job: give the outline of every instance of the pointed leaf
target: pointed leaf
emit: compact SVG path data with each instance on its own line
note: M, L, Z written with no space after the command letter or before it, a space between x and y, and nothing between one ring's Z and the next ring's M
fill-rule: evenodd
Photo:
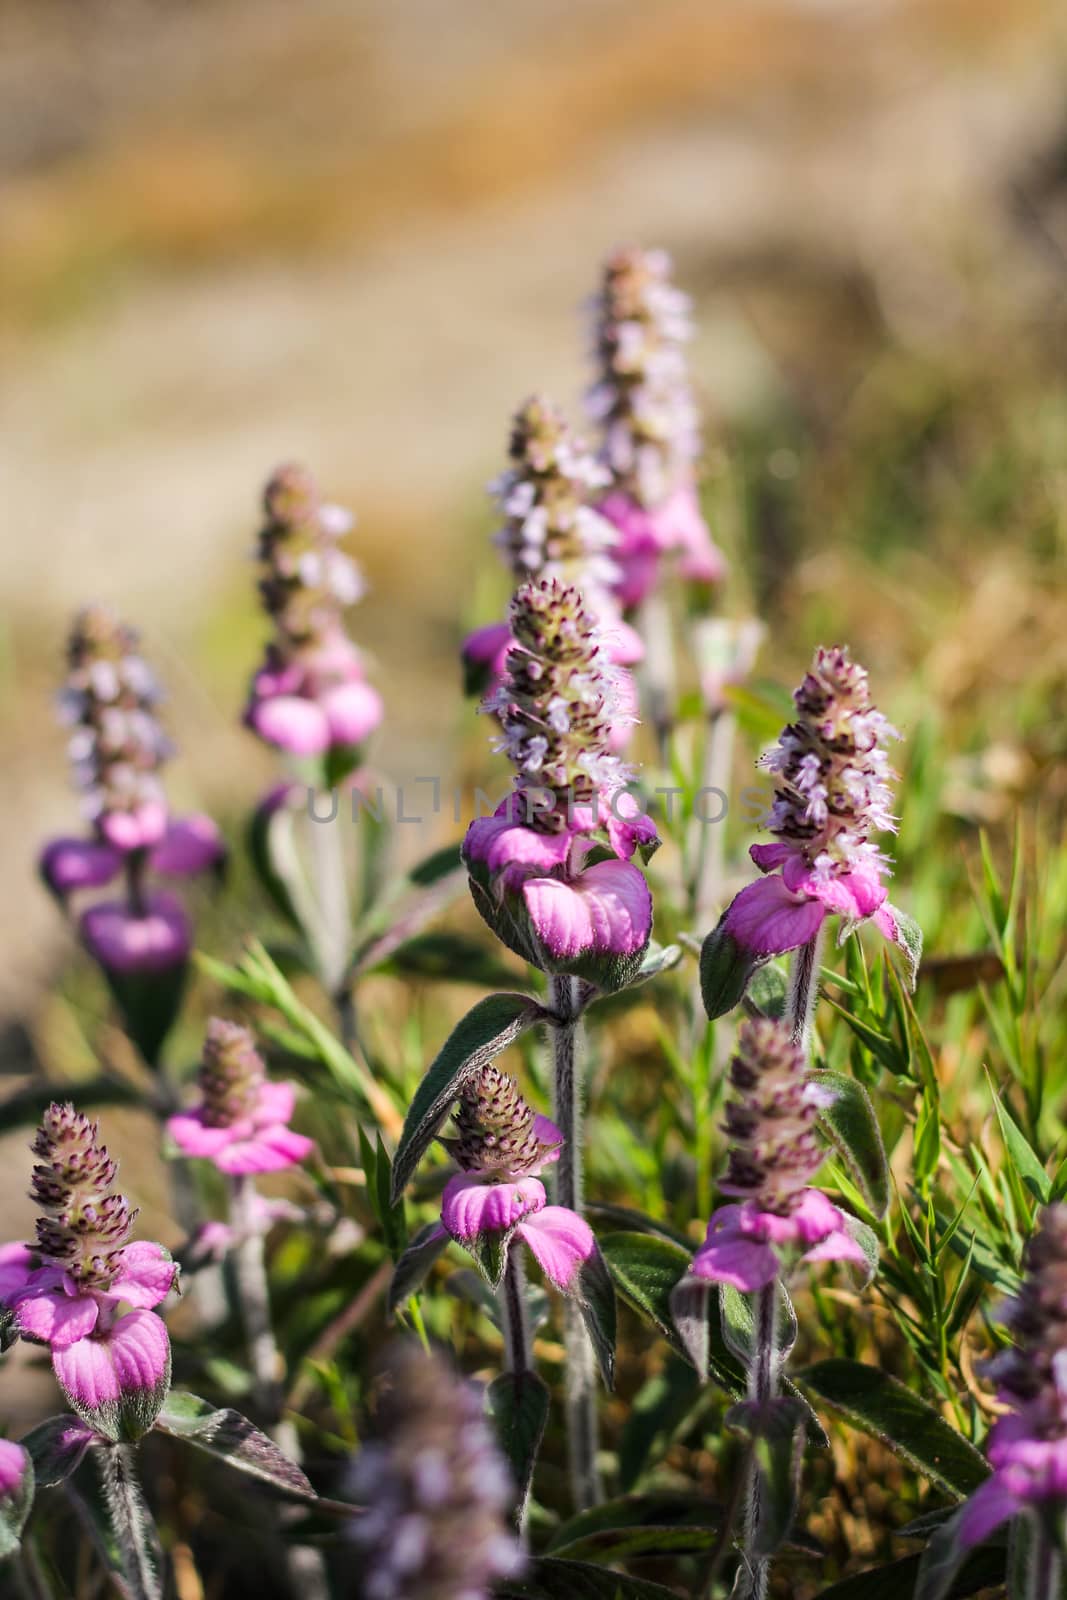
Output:
M594 1245L594 1251L581 1267L578 1284L578 1304L589 1335L605 1387L611 1391L614 1383L616 1324L615 1292L610 1272L599 1247Z
M361 972L378 971L406 977L431 981L451 981L489 988L510 985L516 981L516 972L501 962L483 942L449 931L426 931L406 940L383 959L361 964Z
M834 1584L820 1592L816 1600L913 1600L921 1559L920 1555L912 1555L863 1572ZM1003 1585L1005 1574L1005 1553L1003 1549L986 1546L972 1550L948 1590L948 1600L960 1600Z
M178 1016L183 999L188 971L188 961L183 961L165 970L124 973L104 968L104 975L121 1019L123 1029L148 1065L157 1067L162 1047Z
M819 1397L856 1427L878 1439L923 1474L959 1499L969 1495L988 1475L990 1469L981 1454L924 1401L891 1376L877 1368L845 1359L829 1359L794 1373L795 1380L803 1388Z
M711 1287L707 1281L686 1272L670 1292L669 1304L672 1321L682 1347L702 1382L707 1378L710 1354L708 1318Z
M423 1227L405 1249L396 1264L387 1299L387 1309L391 1317L412 1296L418 1292L435 1263L450 1242L449 1236L435 1220Z
M272 1440L238 1412L229 1408L217 1409L201 1398L181 1391L172 1391L156 1421L156 1429L181 1439L224 1461L230 1466L270 1484L282 1492L302 1498L315 1498L315 1491L302 1470L284 1454Z
M952 1590L954 1579L967 1554L967 1548L961 1544L958 1535L960 1512L934 1531L921 1557L913 1600L945 1600ZM1032 1593L1028 1587L1019 1593Z
M458 1241L473 1258L486 1283L494 1290L500 1287L507 1262L508 1252L514 1229L503 1231L484 1232L471 1238Z
M1042 1204L1048 1204L1051 1193L1051 1181L1038 1157L998 1095L994 1095L993 1103L1001 1134L1009 1160L1017 1171L1019 1177L1034 1199Z
M881 1219L887 1212L889 1201L889 1177L887 1160L880 1129L871 1099L863 1085L850 1075L825 1070L809 1073L807 1081L818 1088L821 1096L829 1098L829 1103L819 1106L819 1126L861 1189L874 1214Z
M495 1425L500 1446L511 1467L516 1489L516 1517L521 1524L528 1498L537 1457L549 1413L550 1399L548 1388L534 1371L504 1372L490 1384L487 1393L487 1404Z
M544 1017L544 1009L527 995L502 992L480 1001L453 1029L417 1089L406 1118L394 1160L391 1188L394 1200L398 1198L454 1104L462 1084Z
M574 1515L551 1536L546 1553L575 1560L613 1562L634 1554L647 1555L705 1549L716 1541L723 1516L723 1506L696 1494L663 1492L621 1497Z
M46 1420L25 1435L21 1442L32 1458L38 1488L53 1488L70 1476L80 1464L87 1450L97 1437L93 1430L76 1415L61 1415Z
M660 946L652 941L645 953L637 972L631 981L630 988L642 984L674 968L681 961L683 953L680 945L674 944Z
M725 930L721 922L704 940L700 957L700 982L704 1007L710 1020L714 1020L735 1008L743 1000L750 978L764 962L741 947Z

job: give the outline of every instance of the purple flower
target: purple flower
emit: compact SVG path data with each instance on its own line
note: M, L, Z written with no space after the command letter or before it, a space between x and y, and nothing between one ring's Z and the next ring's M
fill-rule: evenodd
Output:
M17 1442L0 1438L0 1562L17 1551L20 1535L32 1507L35 1491L35 1475L33 1462L27 1450Z
M218 1018L209 1019L198 1081L203 1100L196 1107L168 1118L167 1129L185 1156L210 1160L220 1172L235 1176L284 1170L305 1160L313 1148L313 1141L290 1128L296 1098L292 1084L270 1082L249 1029Z
M723 1206L714 1212L709 1222L705 1243L695 1255L690 1272L697 1277L734 1286L745 1293L766 1287L797 1259L807 1264L828 1260L843 1260L865 1268L866 1255L847 1231L847 1216L818 1189L805 1189L792 1199L787 1214L760 1210L755 1202Z
M748 1293L767 1286L797 1263L842 1260L866 1269L868 1260L854 1236L855 1222L809 1183L824 1158L814 1125L823 1097L816 1076L808 1073L803 1052L783 1026L767 1018L745 1020L738 1031L737 1052L730 1065L731 1096L728 1101L724 1129L730 1141L728 1169L719 1189L741 1201L718 1208L710 1219L705 1242L694 1258L690 1273L697 1278L728 1284Z
M1036 1512L1060 1525L1067 1501L1067 1205L1046 1206L1025 1252L1023 1280L1018 1295L1003 1308L1000 1319L1015 1333L1018 1342L986 1364L986 1371L996 1379L1000 1402L1013 1408L996 1422L989 1437L988 1458L994 1471L959 1511L956 1532L961 1547L977 1545L1005 1521L1023 1513Z
M543 971L580 975L603 988L616 988L629 981L651 937L652 901L643 873L629 860L638 849L647 858L658 842L654 828L624 789L629 773L610 748L614 682L601 640L576 591L553 582L526 585L513 600L511 626L515 641L507 653L507 676L487 705L500 719L501 746L516 767L516 791L492 816L471 823L462 849L475 900L483 917L505 943Z
M54 1373L75 1412L106 1438L135 1437L151 1426L169 1387L170 1350L166 1327L153 1311L176 1285L177 1267L160 1244L128 1240L134 1217L124 1197L111 1191L117 1167L97 1138L97 1128L69 1105L53 1104L47 1111L32 1148L39 1161L33 1172L32 1195L41 1209L35 1245L11 1244L0 1249L0 1300L7 1332L50 1347Z
M888 904L884 878L890 863L870 835L895 829L885 741L899 736L871 703L867 675L842 648L818 649L811 669L794 695L797 717L761 763L775 775L775 796L767 823L777 842L751 847L750 856L765 877L742 890L731 902L712 938L729 944L753 963L798 947L813 939L829 915L842 917L840 941L868 919L917 966L918 931Z
M558 1129L549 1119L532 1111L513 1080L491 1064L462 1089L456 1116L456 1137L444 1140L462 1170L449 1180L442 1197L440 1237L447 1235L485 1262L478 1247L488 1241L493 1248L501 1274L512 1239L519 1238L531 1252L548 1279L563 1292L577 1293L580 1268L596 1251L594 1235L585 1220L567 1208L548 1204L546 1191L538 1176L545 1166L558 1160L563 1140Z
M259 537L259 553L264 569L259 592L276 630L263 664L253 677L244 721L265 741L291 754L317 756L336 748L356 749L382 721L383 704L376 690L366 683L360 654L344 633L343 612L363 594L363 581L353 562L338 547L338 540L351 527L352 519L342 508L323 503L312 477L299 466L280 467L267 485L264 498L267 521Z
M76 778L85 795L85 809L94 826L91 837L58 837L41 854L39 868L47 887L63 903L123 881L126 895L121 899L98 901L78 913L78 927L87 950L111 974L162 973L183 966L191 945L191 927L182 903L172 894L150 888L152 877L183 878L222 868L226 853L220 831L207 815L169 816L158 772L170 749L154 715L159 690L136 648L136 635L100 608L88 608L76 618L68 648L70 672L60 703L64 716L75 728L70 747Z
M508 1466L502 1458L484 1414L484 1400L476 1388L459 1379L441 1354L424 1352L412 1342L392 1346L374 1390L378 1400L368 1438L355 1458L346 1488L360 1508L350 1528L359 1555L359 1594L370 1600L487 1600L497 1579L516 1576L524 1565L522 1550L507 1521L513 1495Z
M706 583L717 582L725 575L725 562L702 517L694 488L694 465L700 450L698 419L687 376L684 349L692 334L689 299L672 284L670 257L663 251L617 250L605 264L602 287L594 302L594 351L600 375L587 397L588 412L603 430L602 460L610 476L611 488L597 508L620 532L614 554L619 573L613 591L626 609L638 605L658 583L662 557L675 553L682 576Z

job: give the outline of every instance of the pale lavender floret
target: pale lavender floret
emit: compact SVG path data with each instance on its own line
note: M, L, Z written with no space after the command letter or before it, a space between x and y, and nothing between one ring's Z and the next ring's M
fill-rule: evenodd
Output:
M525 1565L521 1546L508 1527L509 1474L484 1417L481 1394L454 1374L441 1356L410 1345L393 1346L378 1385L373 1435L357 1454L346 1485L350 1496L362 1509L350 1526L360 1559L360 1594L373 1600L488 1600L495 1580L517 1575Z

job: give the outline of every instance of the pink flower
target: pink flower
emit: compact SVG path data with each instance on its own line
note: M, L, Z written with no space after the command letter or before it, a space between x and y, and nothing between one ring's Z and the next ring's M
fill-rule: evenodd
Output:
M610 801L601 796L596 806L575 807L572 829L551 834L512 819L518 808L511 797L489 818L476 819L469 827L462 851L474 885L484 892L475 900L490 926L513 948L544 970L559 971L576 962L607 979L611 962L628 962L644 952L652 932L652 897L643 873L628 860L639 849L649 853L658 841L652 820L640 814L632 797L619 793ZM605 840L618 858L583 867L583 860L599 839Z
M167 820L150 847L138 839L137 843L121 844L114 838L115 830L103 840L65 837L56 838L46 846L40 858L40 871L48 887L61 899L85 889L105 887L116 880L126 867L128 854L133 850L147 848L146 871L169 877L192 876L223 865L227 850L220 831L210 817L198 812L184 817Z
M167 1129L185 1156L210 1160L221 1172L231 1175L255 1174L283 1170L305 1160L313 1148L312 1140L293 1131L289 1126L294 1111L295 1091L289 1083L264 1082L250 1111L227 1126L211 1125L209 1107L202 1105L168 1118Z
M510 1080L500 1079L493 1069L486 1069L513 1091L520 1111L511 1113L512 1122L530 1120L528 1154L518 1156L512 1169L494 1166L458 1172L447 1184L442 1197L441 1232L469 1249L485 1236L500 1236L505 1249L515 1236L528 1247L548 1279L563 1292L574 1292L582 1264L592 1256L597 1246L587 1222L569 1209L548 1204L546 1192L537 1175L545 1165L558 1160L561 1135L550 1119L529 1113ZM480 1140L475 1120L456 1151L463 1162L473 1159Z
M617 600L625 610L639 605L658 584L661 560L668 554L677 554L679 575L693 581L716 583L724 578L727 566L702 516L694 489L690 485L677 488L660 504L648 508L626 491L615 489L599 503L598 511L619 529L620 541L614 553L621 574L613 590Z
M365 741L382 720L384 709L379 693L363 680L362 668L353 648L350 660L343 664L333 651L328 666L316 659L278 671L266 669L256 675L246 719L249 726L268 743L295 755L318 755L335 746L357 746Z
M0 1500L11 1500L22 1486L30 1462L26 1450L17 1442L6 1439L0 1439Z
M710 1218L705 1242L694 1258L691 1271L695 1277L730 1285L744 1292L752 1292L767 1286L797 1259L809 1263L827 1260L843 1260L865 1268L868 1260L848 1230L848 1218L817 1189L804 1189L791 1201L788 1213L765 1212L753 1201L721 1207Z
M209 1160L223 1173L236 1176L283 1170L305 1160L314 1142L290 1129L296 1096L292 1084L270 1081L250 1030L221 1018L211 1018L208 1025L198 1080L204 1098L197 1107L168 1118L169 1131L184 1155Z
M749 855L762 872L771 874L740 891L727 910L721 927L741 948L761 958L786 952L812 939L829 914L844 916L846 932L869 918L884 936L904 948L904 941L896 913L886 904L887 892L873 863L863 860L853 871L836 874L809 866L804 856L784 843L751 846Z
M116 1307L123 1304L139 1310L149 1310L163 1301L174 1285L178 1270L164 1247L148 1241L134 1241L113 1255L113 1274L106 1288L87 1288L58 1264L42 1263L42 1256L19 1243L0 1248L0 1303L9 1314L12 1330L29 1341L48 1345L53 1352L67 1350L99 1329L108 1331Z

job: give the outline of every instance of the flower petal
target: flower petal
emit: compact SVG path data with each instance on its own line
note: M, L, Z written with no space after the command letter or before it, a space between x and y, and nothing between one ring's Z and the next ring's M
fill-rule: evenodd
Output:
M698 1277L730 1285L744 1292L756 1291L772 1282L779 1272L779 1262L773 1247L769 1244L735 1237L706 1244L694 1257L691 1272Z
M325 712L314 702L299 696L282 694L252 702L247 717L250 726L264 740L292 754L303 755L320 754L329 747L331 737L329 723Z
M543 1209L547 1200L546 1191L540 1181L532 1177L525 1177L513 1183L495 1184L487 1181L482 1173L460 1173L453 1177L446 1186L442 1198L441 1221L451 1236L461 1242L472 1239L483 1233L506 1231L531 1213Z
M563 1291L570 1290L583 1262L589 1259L595 1249L595 1240L589 1225L575 1213L564 1207L552 1205L546 1207L519 1224L516 1231L526 1244L548 1279Z
M283 1081L265 1080L260 1088L257 1103L252 1115L253 1126L270 1125L290 1122L294 1113L295 1101L295 1088L291 1082Z
M826 908L819 900L795 898L786 887L781 876L772 875L747 886L734 898L723 919L723 928L739 946L756 955L767 956L783 953L808 942L818 930L826 914Z
M359 745L378 726L384 716L384 707L380 696L374 688L364 682L350 682L328 690L319 697L319 703L328 723L330 736L334 744Z
M91 1295L68 1295L60 1282L49 1285L42 1284L38 1293L32 1285L20 1294L14 1308L13 1322L19 1333L30 1340L51 1345L53 1351L62 1351L86 1337L96 1325L99 1313L98 1301ZM52 1277L62 1279L63 1274L53 1273Z
M150 1310L137 1309L118 1319L104 1335L81 1339L67 1349L53 1352L53 1371L72 1409L107 1439L136 1439L151 1427L167 1393L170 1377L170 1345L163 1321Z
M91 955L105 968L121 974L167 971L183 963L191 947L192 933L186 912L178 900L170 894L157 893L149 896L145 915L133 915L122 901L108 901L90 907L80 918L80 929L85 944Z
M762 872L771 872L784 865L796 852L786 843L779 841L765 844L755 844L749 847L749 856Z
M209 816L197 813L171 821L161 842L152 850L150 859L152 870L166 876L188 876L197 874L219 864L225 858L226 849L220 830Z
M10 1243L0 1247L0 1306L9 1304L14 1295L26 1287L33 1273L38 1258L28 1246L22 1243Z
M102 887L111 882L122 868L123 853L110 845L92 840L68 838L57 838L47 846L40 857L39 870L47 885L57 896L64 897L81 889Z
M524 900L536 934L553 956L562 960L585 953L625 955L641 950L648 941L652 919L652 897L642 871L627 862L605 861L593 865L569 884L546 878L529 879L523 887Z
M279 1171L300 1163L308 1156L313 1148L313 1141L282 1124L259 1128L248 1138L229 1142L212 1158L219 1171L232 1175L241 1175Z
M1006 1484L1001 1474L995 1473L981 1484L960 1510L956 1527L957 1538L963 1546L968 1547L981 1543L998 1527L1024 1509L1024 1503Z
M107 843L122 851L128 851L153 846L163 838L167 825L167 811L164 802L154 800L127 811L105 811L99 818L98 825Z
M169 1118L166 1125L169 1133L184 1154L191 1157L211 1159L234 1137L231 1128L207 1125L203 1119L203 1106L189 1111L176 1114Z
M169 1254L160 1244L149 1241L136 1241L125 1246L119 1253L119 1271L111 1286L109 1294L137 1308L146 1309L159 1304L174 1287L178 1274L178 1267Z

